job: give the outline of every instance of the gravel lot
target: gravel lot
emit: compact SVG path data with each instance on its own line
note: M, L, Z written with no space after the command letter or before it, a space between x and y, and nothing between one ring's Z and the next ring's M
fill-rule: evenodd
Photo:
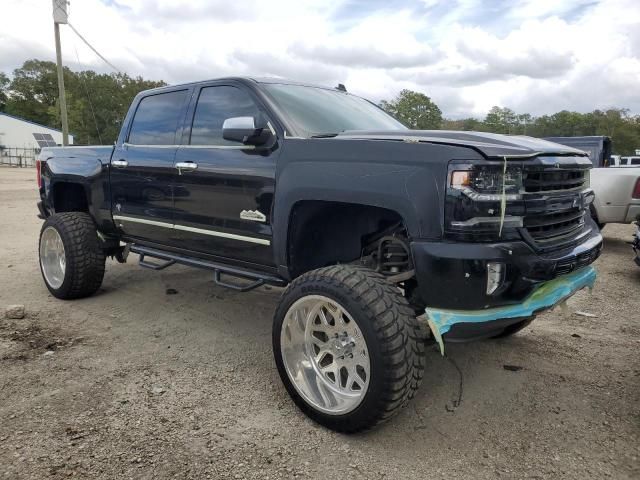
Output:
M369 433L352 436L338 435L312 423L297 410L282 387L273 362L270 343L271 319L281 291L266 287L244 294L214 286L211 273L180 267L154 272L137 267L134 255L126 266L109 261L103 286L95 297L66 303L52 298L43 284L37 262L37 242L41 221L36 217L35 170L0 168L0 391L0 477L9 478L270 478L374 479L429 478L640 478L640 269L633 263L629 241L632 225L608 225L605 229L605 254L598 260L599 280L592 294L582 290L568 302L569 310L546 313L513 339L447 346L447 358L441 358L434 344L428 349L427 372L419 395L396 419ZM19 320L3 319L3 311L10 304L25 304L26 318ZM575 311L587 312L597 317L579 316Z

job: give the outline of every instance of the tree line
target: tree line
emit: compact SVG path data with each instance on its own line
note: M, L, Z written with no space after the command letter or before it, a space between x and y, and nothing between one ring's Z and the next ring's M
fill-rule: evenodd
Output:
M131 102L137 93L143 90L166 85L163 81L146 80L140 77L133 78L125 74L99 74L90 70L75 72L65 67L63 71L66 96L69 130L74 137L74 144L112 144L117 138L121 124ZM34 59L26 61L20 68L14 70L11 79L7 74L0 72L0 111L57 129L61 129L56 63Z
M468 131L477 131L516 135L525 135L537 137L576 136L608 136L612 138L614 153L622 155L634 154L636 149L640 149L640 115L632 115L626 108L613 108L583 113L564 110L550 115L535 117L527 113L517 113L509 108L493 106L483 120L471 117L457 120L443 118L441 110L429 97L421 93L403 89L396 98L390 101L381 101L380 106L410 128L423 129L438 129Z
M409 90L402 90L395 99L381 101L380 106L410 128L478 131L539 137L605 135L612 138L614 153L625 155L632 154L640 145L640 115L632 115L626 108L613 108L585 113L566 111L535 117L527 113L517 113L509 108L494 106L483 119L469 117L457 120L444 118L441 109L425 94ZM166 85L163 81L146 80L140 77L133 78L125 74L99 74L90 70L76 72L64 67L64 77L70 130L76 144L110 144L116 140L123 119L132 100L139 91ZM14 70L11 76L0 72L0 110L54 128L60 128L56 63L33 59L25 62L21 67Z

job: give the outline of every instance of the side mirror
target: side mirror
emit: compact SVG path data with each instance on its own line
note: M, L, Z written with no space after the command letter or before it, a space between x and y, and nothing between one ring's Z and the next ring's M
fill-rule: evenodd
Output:
M263 145L271 138L272 134L270 129L267 124L266 120L261 116L257 118L249 117L234 117L226 119L223 124L222 133L225 140L240 142L246 145L254 145L256 146Z

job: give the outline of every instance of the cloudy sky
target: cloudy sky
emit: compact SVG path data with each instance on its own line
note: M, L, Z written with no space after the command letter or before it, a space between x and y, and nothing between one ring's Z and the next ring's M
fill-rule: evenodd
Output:
M493 104L539 115L565 109L584 111L613 106L630 108L633 113L640 113L640 0L269 0L71 0L69 21L114 65L129 74L176 83L229 75L279 76L333 86L343 82L350 91L377 101L394 97L404 87L430 95L448 117L483 116ZM28 58L54 60L51 0L4 0L0 33L0 71L10 72ZM105 72L111 71L64 25L62 35L64 62L73 69L89 68Z

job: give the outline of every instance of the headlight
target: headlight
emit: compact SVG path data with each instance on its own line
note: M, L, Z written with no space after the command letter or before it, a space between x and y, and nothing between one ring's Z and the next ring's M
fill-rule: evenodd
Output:
M516 200L521 198L522 180L522 168L519 166L508 166L505 175L503 166L497 165L486 165L473 167L465 170L455 170L451 172L450 181L450 187L459 190L474 200L481 201L500 201L502 197L504 182L504 192L507 196L507 200Z
M507 165L506 174L503 162L496 162L477 164L464 164L452 162L449 167L449 172L445 216L445 232L450 238L460 241L493 241L519 238L518 228L523 227L524 205L523 194L523 175L521 165ZM503 189L506 202L506 210L503 218L501 217L502 209ZM501 223L503 231L500 235Z

